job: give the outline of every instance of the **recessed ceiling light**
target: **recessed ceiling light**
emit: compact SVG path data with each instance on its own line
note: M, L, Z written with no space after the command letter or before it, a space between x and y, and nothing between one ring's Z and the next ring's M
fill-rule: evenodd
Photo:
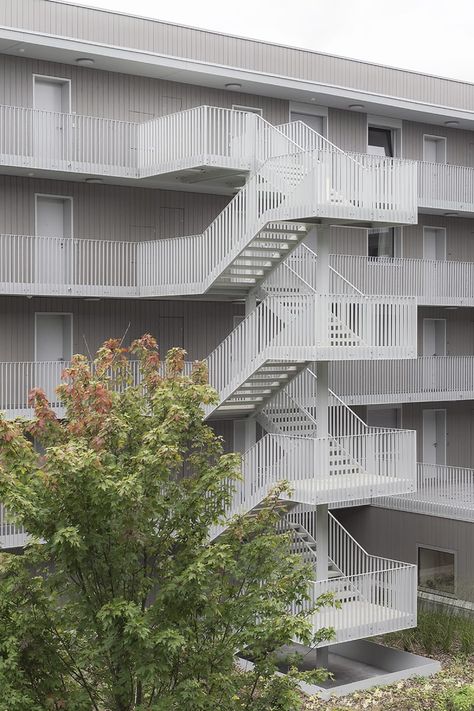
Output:
M446 217L454 217L458 216L458 213L456 212L445 212L444 215Z
M459 125L459 121L455 120L449 120L444 122L444 125L448 127L454 127Z
M317 101L316 100L316 98L315 97L311 97L310 101L311 100L313 102Z
M94 64L94 59L87 57L80 57L75 60L76 64L82 66L90 66Z
M96 178L92 177L90 178L86 178L85 181L86 183L91 184L102 184L103 182L103 180L99 178Z
M28 172L27 175L29 177L34 177L35 173L33 172Z
M357 104L350 104L348 107L349 109L354 110L360 110L365 108L364 105L355 103Z
M23 53L25 52L25 48L23 47L19 48L18 51L19 53Z
M101 299L98 297L86 297L85 296L84 301L91 302L99 302Z
M230 90L236 90L240 89L242 85L239 83L227 83L226 85L225 83L225 88L229 89Z

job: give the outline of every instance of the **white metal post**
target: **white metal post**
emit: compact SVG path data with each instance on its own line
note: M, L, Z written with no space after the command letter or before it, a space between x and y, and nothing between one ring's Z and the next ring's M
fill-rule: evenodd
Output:
M320 306L317 310L317 318L320 323L320 332L323 343L329 344L329 303L327 299L330 291L329 276L330 226L323 226L317 228L316 237L316 251L317 255L316 270L316 291L322 297ZM326 442L325 455L322 461L322 465L326 470L319 473L325 477L329 475L329 442L328 437L329 423L328 362L317 362L317 393L316 416L318 438L324 438ZM329 548L328 529L328 504L316 505L316 539L317 547L316 580L327 580L329 568L328 553ZM328 648L324 647L317 650L316 658L318 666L328 667Z

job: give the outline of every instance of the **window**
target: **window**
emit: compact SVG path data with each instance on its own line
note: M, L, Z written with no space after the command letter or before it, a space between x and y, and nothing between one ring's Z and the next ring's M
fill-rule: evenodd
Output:
M368 234L368 257L385 258L395 257L395 228L383 228L381 229L369 229Z
M385 128L369 126L368 131L368 153L374 155L393 157L394 155L392 130Z
M262 116L263 112L262 108L248 106L242 105L232 105L232 110L247 112L256 114Z
M418 584L421 589L430 592L448 595L455 595L455 554L450 552L422 547L418 547Z

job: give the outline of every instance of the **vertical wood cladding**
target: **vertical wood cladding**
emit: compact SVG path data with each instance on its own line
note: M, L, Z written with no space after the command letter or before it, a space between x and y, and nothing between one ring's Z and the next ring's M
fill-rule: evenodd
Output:
M329 108L328 115L328 136L329 140L344 151L367 152L367 114L361 113Z
M160 344L162 353L171 346L184 346L190 360L204 358L224 339L233 328L233 316L243 314L243 305L224 302L202 302L135 300L112 300L90 301L86 299L51 298L0 297L0 361L31 361L34 357L34 312L64 312L73 314L73 352L87 353L86 342L92 354L107 337L122 337L127 330L125 344L146 332L155 336Z
M73 196L73 222L74 236L78 238L112 239L128 241L173 237L202 232L225 207L230 197L124 186L101 185L0 175L0 234L34 234L35 229L34 214L34 194L38 193Z
M0 55L0 104L31 107L33 100L33 73L71 79L71 110L79 114L141 122L152 118L202 105L210 105L231 109L234 104L261 108L265 119L274 124L280 124L288 121L289 101L235 92L145 77L85 68L64 64L4 55Z

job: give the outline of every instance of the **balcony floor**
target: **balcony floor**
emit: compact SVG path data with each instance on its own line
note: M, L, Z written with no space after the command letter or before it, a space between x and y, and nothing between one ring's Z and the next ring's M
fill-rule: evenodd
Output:
M382 501L372 501L373 505L410 512L474 522L474 486L468 486L461 484L453 484L440 490L435 484L429 486L425 484L423 490L411 494L391 497Z

